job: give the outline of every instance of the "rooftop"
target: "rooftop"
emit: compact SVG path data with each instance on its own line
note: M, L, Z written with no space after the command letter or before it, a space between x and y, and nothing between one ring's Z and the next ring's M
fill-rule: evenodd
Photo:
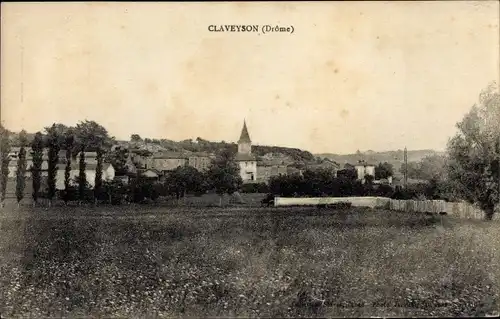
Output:
M154 153L152 157L154 159L185 159L189 156L187 154L178 152L156 152L158 153Z
M253 154L237 153L235 156L235 161L257 161L257 160L256 156L252 155Z

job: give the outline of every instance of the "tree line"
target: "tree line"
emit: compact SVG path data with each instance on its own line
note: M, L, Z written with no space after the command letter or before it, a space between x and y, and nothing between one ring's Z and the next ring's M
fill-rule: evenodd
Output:
M26 183L26 174L28 170L31 174L33 206L37 204L40 198L47 198L50 206L57 195L56 183L58 166L61 162L59 157L61 149L66 151L65 161L64 191L61 197L67 202L74 186L70 178L71 163L76 160L76 155L79 154L79 173L76 181L80 199L85 198L85 191L88 184L86 174L85 152L92 151L97 152L97 166L95 179L94 198L97 198L102 189L102 176L103 154L111 147L111 140L106 129L93 121L84 120L73 127L55 123L49 127L45 127L44 132L36 132L30 141L26 132L22 130L18 136L17 141L20 148L17 161L16 180L16 196L18 204L23 200ZM1 131L2 164L1 185L1 201L4 203L8 176L9 154L12 144L7 130L2 126ZM46 190L41 190L42 182L44 156L47 149L47 186ZM32 165L27 168L27 147L31 148Z
M16 181L16 197L19 206L24 197L27 178L26 172L31 172L33 206L37 204L40 198L47 198L50 206L55 199L61 199L66 203L77 200L79 203L91 201L95 203L102 201L107 201L111 203L120 203L124 200L131 202L141 202L147 199L155 199L161 196L174 195L178 199L185 197L189 193L201 194L209 190L213 190L221 196L226 193L231 194L239 189L242 184L238 166L234 160L234 154L226 149L221 150L217 155L206 172L200 172L191 166L179 167L168 174L161 183L144 177L139 174L131 179L130 183L125 184L119 180L103 181L102 176L102 169L104 160L108 161L117 166L117 173L122 176L128 172L125 166L128 151L123 149L110 150L115 138L110 137L106 129L94 121L86 121L79 122L74 128L55 123L51 126L44 129L44 133L36 132L30 142L24 129L18 136L17 140L20 146L17 162ZM3 205L5 199L9 170L11 143L8 131L2 126L0 131L1 163L0 185L1 189L1 201ZM87 180L86 169L85 152L96 152L97 165L93 189ZM58 167L61 162L65 162L64 185L64 190L57 191L56 183ZM44 161L44 150L47 150L47 188L42 191L42 165ZM78 161L79 172L77 176L71 178L72 165L73 161ZM27 167L26 147L31 147L32 166ZM63 161L59 158L61 149L65 151L65 157Z

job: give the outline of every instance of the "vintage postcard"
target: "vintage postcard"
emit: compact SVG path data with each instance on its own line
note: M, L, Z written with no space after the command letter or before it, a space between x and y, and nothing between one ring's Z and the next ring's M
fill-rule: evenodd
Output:
M97 317L131 318L210 317L476 317L500 315L500 6L498 1L178 2L27 2L1 3L0 254L0 318Z

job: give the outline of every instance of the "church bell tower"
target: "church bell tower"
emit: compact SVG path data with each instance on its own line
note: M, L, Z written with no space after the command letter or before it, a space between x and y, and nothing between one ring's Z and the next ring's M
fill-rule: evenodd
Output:
M247 129L246 122L245 120L244 123L239 140L238 141L238 153L242 154L246 154L250 155L251 153L251 140Z

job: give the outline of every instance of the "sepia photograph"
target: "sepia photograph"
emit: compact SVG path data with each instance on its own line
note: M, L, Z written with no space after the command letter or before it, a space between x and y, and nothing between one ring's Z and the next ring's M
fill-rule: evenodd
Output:
M1 2L0 135L0 318L331 318L500 317L500 1L338 1L74 2Z

